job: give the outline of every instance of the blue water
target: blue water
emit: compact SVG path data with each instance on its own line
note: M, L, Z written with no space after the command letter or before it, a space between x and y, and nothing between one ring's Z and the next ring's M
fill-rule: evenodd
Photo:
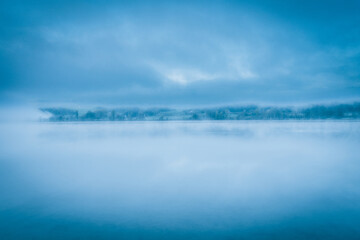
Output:
M360 239L360 121L219 121L215 122L160 122L72 123L4 122L0 124L0 239Z

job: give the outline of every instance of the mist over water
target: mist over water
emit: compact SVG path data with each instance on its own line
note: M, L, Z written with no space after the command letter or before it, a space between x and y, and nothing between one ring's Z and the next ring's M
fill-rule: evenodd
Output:
M360 0L345 0L315 1L311 0L275 1L264 0L196 1L110 1L96 0L86 1L0 0L0 240L66 240L70 239L179 240L289 240L360 240Z
M360 121L236 121L180 122L98 122L60 123L38 122L18 123L4 122L0 126L0 239L211 239L358 239L360 235L360 173L359 145L360 141Z

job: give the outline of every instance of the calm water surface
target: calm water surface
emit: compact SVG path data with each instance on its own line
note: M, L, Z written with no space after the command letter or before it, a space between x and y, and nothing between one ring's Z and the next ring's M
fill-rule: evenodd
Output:
M220 121L216 122L154 122L34 123L0 123L0 239L360 239L360 122L340 121Z

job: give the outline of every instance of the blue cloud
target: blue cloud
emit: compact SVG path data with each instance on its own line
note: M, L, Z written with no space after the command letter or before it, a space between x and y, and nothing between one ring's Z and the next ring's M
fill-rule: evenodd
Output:
M50 102L67 102L126 104L212 104L267 101L276 102L331 101L360 97L360 30L358 26L360 5L358 1L349 1L345 3L338 1L292 1L264 1L159 2L146 3L136 2L106 2L98 1L73 3L69 1L5 1L1 3L0 52L1 101L10 101L18 96L35 101Z

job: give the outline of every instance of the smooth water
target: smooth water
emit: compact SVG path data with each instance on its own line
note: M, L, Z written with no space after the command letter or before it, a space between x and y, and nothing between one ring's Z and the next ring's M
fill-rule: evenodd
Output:
M200 122L111 122L71 123L0 123L0 239L360 239L360 121L228 121Z

